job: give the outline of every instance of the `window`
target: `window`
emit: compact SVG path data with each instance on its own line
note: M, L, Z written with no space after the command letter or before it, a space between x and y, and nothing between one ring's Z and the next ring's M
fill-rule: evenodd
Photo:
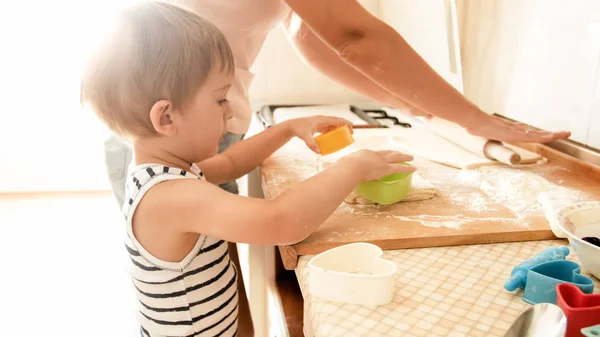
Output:
M115 9L134 1L128 0L80 1L12 1L0 5L0 35L3 47L0 56L0 82L2 127L0 131L0 193L43 191L74 191L109 190L109 186L104 168L103 142L109 134L106 129L89 110L84 110L79 103L79 81L81 72L91 49L107 26Z

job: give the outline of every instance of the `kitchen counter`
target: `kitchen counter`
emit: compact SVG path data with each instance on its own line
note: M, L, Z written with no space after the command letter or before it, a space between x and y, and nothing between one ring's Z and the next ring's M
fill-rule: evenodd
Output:
M341 204L329 218L303 241L293 245L279 247L285 269L296 269L299 256L316 254L339 245L355 242L367 242L375 244L385 250L396 249L438 247L478 244L547 240L555 239L537 197L544 192L552 199L567 200L568 204L600 199L600 170L545 146L529 145L549 160L548 164L517 168L498 165L469 170L458 170L415 156L414 165L418 167L420 175L437 187L438 193L435 199L382 206L371 206ZM262 189L266 199L275 198L290 188L317 173L317 156L305 147L302 141L293 139L264 162L261 167ZM413 137L418 141L426 141L420 132L397 129L359 129L354 132L355 146L372 149L395 149L395 145L389 140L392 135L399 135L404 138Z
M392 302L384 306L370 307L339 303L321 299L310 294L307 263L312 256L302 256L295 271L304 297L304 333L305 337L362 336L383 337L406 336L451 337L470 336L502 336L519 314L530 305L522 300L523 291L513 294L506 291L502 286L515 266L549 246L569 245L566 239L524 242L416 249L390 250L384 251L383 257L392 261L399 267L395 294ZM600 282L592 276L595 283L594 293L600 293ZM575 253L572 249L568 259L579 262ZM582 269L582 274L590 276L586 271Z
M342 204L322 226L304 241L292 246L278 247L285 268L295 270L304 299L304 336L502 336L517 316L528 306L521 298L521 294L510 294L502 288L513 267L550 245L566 245L567 241L555 240L537 200L538 192L548 189L554 195L575 201L586 201L600 198L600 170L540 145L528 149L549 158L549 164L521 170L494 168L482 171L460 171L416 157L415 163L422 175L439 188L440 194L433 200L379 207ZM391 304L373 308L335 303L312 297L308 291L308 271L305 265L313 255L336 246L357 241L374 243L384 249L384 257L393 260L398 266L395 297ZM265 199L275 198L287 189L316 173L316 158L301 141L294 139L266 161L252 179L255 192L259 187ZM254 278L271 282L273 278L273 250L269 248L252 254L257 260L251 263ZM355 139L370 141L374 132L381 134L380 130L355 130ZM264 305L255 305L255 313L264 312ZM266 298L263 294L253 296L251 291L251 304L257 298ZM401 130L388 129L387 133L401 134ZM380 144L375 141L367 148L377 148ZM569 258L578 261L573 251Z

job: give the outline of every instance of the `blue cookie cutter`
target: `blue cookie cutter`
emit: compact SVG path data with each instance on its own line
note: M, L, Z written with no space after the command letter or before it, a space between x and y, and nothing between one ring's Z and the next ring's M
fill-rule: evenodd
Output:
M558 260L564 260L569 255L570 251L569 247L565 246L561 246L559 247L548 247L530 258L524 261L512 269L510 278L506 281L504 286L506 290L511 292L520 289L524 289L527 281L527 276L530 269L540 264L551 261Z
M562 283L570 283L580 288L585 294L592 294L594 287L594 281L590 278L580 274L580 267L577 263L567 260L556 260L543 263L533 267L529 270L523 298L524 301L531 304L544 303L549 303L556 304L557 293L556 286Z

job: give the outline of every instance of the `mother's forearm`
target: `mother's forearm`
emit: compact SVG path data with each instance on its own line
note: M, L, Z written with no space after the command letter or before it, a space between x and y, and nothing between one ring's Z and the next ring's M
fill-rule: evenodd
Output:
M381 86L410 104L439 117L446 119L467 127L484 114L479 108L464 97L461 93L448 83L415 51L410 46L396 31L382 22L377 27L367 31L359 38L350 41L339 49L339 55L344 61Z
M342 60L380 86L411 105L429 113L454 122L468 128L484 119L489 117L476 106L470 102L458 91L448 83L427 64L395 30L371 14L357 0L285 0L292 9L320 39L334 50Z
M344 62L334 50L321 41L306 25L302 24L298 29L290 29L289 25L285 27L287 33L294 47L301 55L304 60L313 67L333 80L362 95L386 105L389 105L402 111L415 115L427 115L429 114L407 103L387 90L377 84L350 65Z

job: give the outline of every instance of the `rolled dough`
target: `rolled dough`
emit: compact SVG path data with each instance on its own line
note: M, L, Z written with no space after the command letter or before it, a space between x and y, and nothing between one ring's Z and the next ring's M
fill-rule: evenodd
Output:
M429 182L421 177L416 171L413 175L412 188L406 197L399 202L404 202L419 201L431 199L435 197L437 193L437 188ZM358 195L354 191L346 197L345 202L351 204L360 204L364 205L375 204L375 203L365 198Z
M480 154L474 153L457 144L446 139L427 128L414 128L412 129L396 129L396 135L390 137L390 142L406 151L444 165L460 169L472 169L484 166L497 165L505 165L497 161L491 160L481 153ZM516 166L533 165L537 165L547 163L547 159L534 153L510 145L504 144L518 153L521 157L521 164Z
M548 162L545 158L537 154L520 148L483 138L471 135L461 127L457 125L439 118L432 118L429 122L429 127L435 134L473 154L480 158L481 163L475 166L494 164L501 164L492 159L487 157L484 151L486 145L490 142L495 142L508 148L514 151L520 155L521 159L520 163L514 166L522 165L541 164ZM474 168L472 167L460 167L463 168Z

